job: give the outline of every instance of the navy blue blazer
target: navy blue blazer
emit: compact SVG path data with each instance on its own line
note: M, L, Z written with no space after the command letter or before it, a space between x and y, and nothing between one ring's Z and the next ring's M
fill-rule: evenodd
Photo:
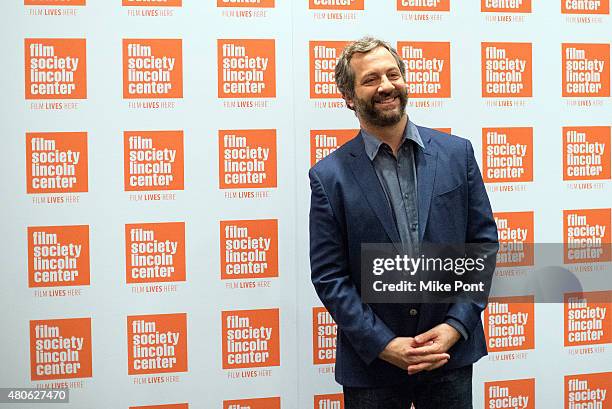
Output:
M390 386L409 380L407 372L378 358L379 354L395 336L413 336L426 331L450 318L461 322L468 333L468 338L459 340L449 351L451 358L443 368L453 368L472 364L487 353L481 317L485 303L425 304L419 305L418 322L411 318L405 304L363 304L360 295L360 257L361 243L399 243L400 239L390 206L372 164L365 151L363 139L360 134L316 164L309 172L311 188L310 227L310 252L311 276L316 292L338 326L335 377L341 385L356 387ZM418 197L419 235L421 242L440 243L498 243L497 230L483 182L470 141L431 129L417 126L425 148L414 145Z

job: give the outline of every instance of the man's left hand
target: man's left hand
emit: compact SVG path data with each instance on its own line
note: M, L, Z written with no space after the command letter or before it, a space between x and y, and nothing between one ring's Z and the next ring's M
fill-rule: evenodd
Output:
M434 354L445 353L461 338L461 334L454 328L448 324L443 323L429 330L422 334L417 335L414 340L423 347L414 348L411 352L415 354ZM443 365L429 365L419 364L417 365L412 365L408 367L408 373L413 374L425 370L432 370Z

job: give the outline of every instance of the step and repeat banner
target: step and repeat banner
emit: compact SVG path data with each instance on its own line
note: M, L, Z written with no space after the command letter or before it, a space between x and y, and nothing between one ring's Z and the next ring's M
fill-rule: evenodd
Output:
M410 97L407 110L413 122L467 138L472 142L493 207L503 245L495 278L502 281L520 277L539 260L529 243L555 243L564 250L558 263L586 285L581 292L563 292L563 303L536 303L531 291L493 299L483 314L489 354L477 364L473 381L475 408L612 409L612 315L611 253L598 245L611 242L612 223L610 56L612 29L609 0L16 0L2 4L2 185L2 337L0 383L1 387L70 388L70 408L343 409L341 389L334 381L336 324L315 295L309 277L308 248L309 168L355 135L359 123L340 97L334 82L335 62L346 43L369 33L393 44L406 65ZM543 285L557 283L553 275Z

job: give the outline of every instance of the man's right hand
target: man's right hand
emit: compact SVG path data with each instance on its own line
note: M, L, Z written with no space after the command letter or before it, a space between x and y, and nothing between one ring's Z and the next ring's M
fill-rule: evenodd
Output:
M440 367L447 363L451 356L446 353L436 353L424 354L420 353L419 348L429 344L420 344L416 343L415 339L411 337L396 337L389 342L383 351L379 354L379 358L388 362L404 370L407 370L410 375L414 374L423 370L429 371ZM408 370L409 365L419 369Z

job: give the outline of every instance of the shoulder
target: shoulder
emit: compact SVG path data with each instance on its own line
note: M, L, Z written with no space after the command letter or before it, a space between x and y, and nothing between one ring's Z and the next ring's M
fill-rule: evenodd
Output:
M465 152L469 145L471 148L471 144L468 139L429 128L417 125L417 128L424 143L427 143L437 150L446 151L456 151L456 150Z

